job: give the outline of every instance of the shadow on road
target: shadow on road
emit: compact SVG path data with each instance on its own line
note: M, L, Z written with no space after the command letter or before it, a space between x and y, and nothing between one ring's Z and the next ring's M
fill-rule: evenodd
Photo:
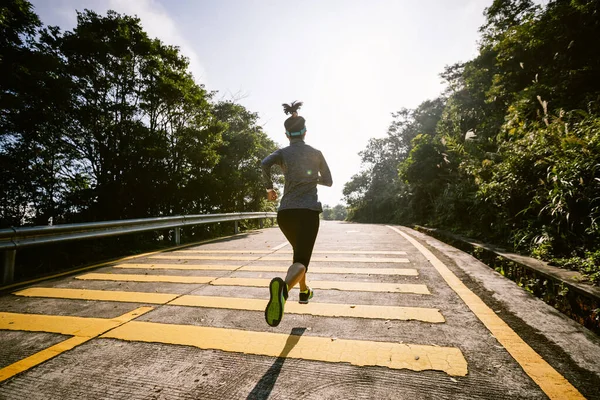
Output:
M281 369L286 358L289 353L295 346L298 342L300 338L306 330L306 328L299 328L297 327L292 329L290 334L282 351L272 366L270 367L248 395L247 400L265 400L269 397L281 371Z

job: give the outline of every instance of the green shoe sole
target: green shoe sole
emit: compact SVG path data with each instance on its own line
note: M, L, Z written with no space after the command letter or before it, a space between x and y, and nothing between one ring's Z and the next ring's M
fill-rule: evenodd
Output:
M270 283L269 287L270 295L270 299L265 310L265 317L267 324L273 327L278 326L282 319L284 311L285 297L284 299L285 282L280 278L274 278Z

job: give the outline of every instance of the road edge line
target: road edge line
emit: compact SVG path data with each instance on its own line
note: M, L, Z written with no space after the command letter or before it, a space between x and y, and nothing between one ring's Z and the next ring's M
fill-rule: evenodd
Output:
M389 228L402 236L418 249L440 274L446 282L459 296L469 308L486 327L498 341L511 355L523 369L527 375L531 378L550 399L586 399L583 395L565 378L557 371L523 340L520 336L474 293L441 261L437 257L414 238L394 227L385 225Z

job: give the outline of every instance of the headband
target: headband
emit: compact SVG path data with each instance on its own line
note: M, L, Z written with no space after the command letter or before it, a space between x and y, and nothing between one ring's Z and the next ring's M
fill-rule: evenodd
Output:
M297 132L290 132L286 131L286 135L291 136L289 137L302 136L306 132L306 128L303 128L303 129Z

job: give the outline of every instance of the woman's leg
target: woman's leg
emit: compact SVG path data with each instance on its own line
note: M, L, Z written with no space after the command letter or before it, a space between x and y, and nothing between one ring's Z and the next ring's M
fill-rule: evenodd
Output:
M265 310L265 316L267 323L271 326L277 326L280 322L283 316L285 303L287 299L289 290L300 282L300 288L302 292L308 290L305 277L307 269L311 256L319 226L319 212L308 210L285 210L278 213L278 223L280 228L292 246L294 251L294 262L288 269L285 281L280 278L274 278L269 285L270 295L270 299ZM301 303L303 296L301 292Z
M302 235L302 223L301 216L297 213L303 210L283 210L278 213L278 225L288 240L294 252L293 260L294 260L293 264L289 267L285 280L288 289L290 289L303 280L306 270L306 266L299 262L297 262L297 243ZM305 282L304 283L304 288L301 285L301 289L306 289Z
M285 280L290 289L299 283L301 292L307 290L306 279L306 274L318 232L319 226L319 212L305 209L298 209L285 211L285 217L284 226L280 226L282 230L292 245L294 253L293 263L289 268Z
M289 289L290 289L300 282L300 290L306 290L306 285L305 278L306 268L303 264L295 262L288 269L285 281Z

